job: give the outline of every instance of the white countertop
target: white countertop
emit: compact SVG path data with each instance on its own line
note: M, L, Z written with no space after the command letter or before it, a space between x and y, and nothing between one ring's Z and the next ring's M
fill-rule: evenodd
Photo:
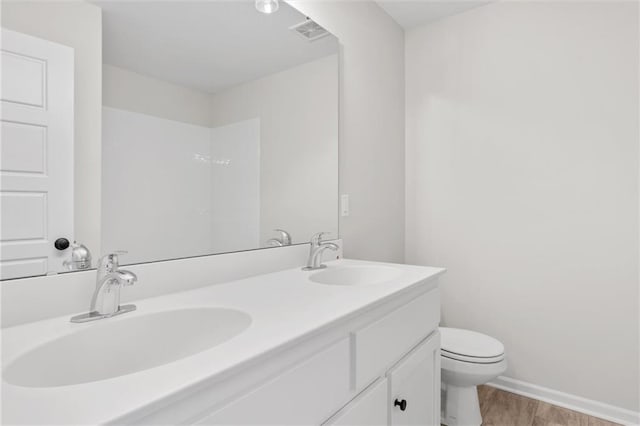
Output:
M9 328L2 330L2 361L4 366L23 353L50 340L97 325L103 321L121 321L134 316L181 308L210 307L234 308L252 316L252 323L245 331L220 345L168 364L126 375L84 384L45 388L23 387L2 382L2 415L4 424L99 424L114 420L205 380L209 380L222 373L229 373L243 364L268 354L302 337L310 335L351 315L379 303L442 273L445 269L392 264L403 272L391 282L370 285L350 286L324 285L311 282L308 278L313 272L305 272L297 268L177 293L136 301L138 310L121 316L84 324L71 323L68 316L54 318ZM339 260L327 263L331 269L339 266L377 264L381 263L348 260ZM70 357L80 357L84 354L69 354ZM153 285L153 283L139 283L138 285Z

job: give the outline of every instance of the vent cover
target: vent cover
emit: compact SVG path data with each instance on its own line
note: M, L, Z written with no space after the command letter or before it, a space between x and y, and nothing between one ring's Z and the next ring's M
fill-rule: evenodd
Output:
M306 18L306 20L289 28L301 37L308 41L314 41L326 36L330 34L327 30L309 18Z

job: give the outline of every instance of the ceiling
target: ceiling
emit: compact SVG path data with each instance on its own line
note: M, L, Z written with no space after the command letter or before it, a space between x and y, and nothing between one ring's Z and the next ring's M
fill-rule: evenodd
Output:
M380 0L376 2L399 24L404 28L408 29L431 22L445 17L454 15L491 2L487 0L415 0L411 1L403 0Z
M338 43L336 37L325 37L313 42L307 41L288 28L305 20L305 16L281 0L278 12L268 15L258 12L255 8L253 0L207 2L199 1L128 1L96 0L92 2L103 8L103 62L180 85L211 93L293 67L338 52Z

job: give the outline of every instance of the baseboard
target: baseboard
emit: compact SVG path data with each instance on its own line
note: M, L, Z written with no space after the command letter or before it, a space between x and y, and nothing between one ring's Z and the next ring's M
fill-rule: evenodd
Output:
M640 425L640 413L592 400L532 384L502 376L501 376L486 385L552 404L589 415L595 417L630 426Z

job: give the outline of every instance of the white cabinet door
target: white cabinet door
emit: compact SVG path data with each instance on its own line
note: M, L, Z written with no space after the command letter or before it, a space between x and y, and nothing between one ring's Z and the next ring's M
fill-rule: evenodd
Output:
M388 385L386 379L380 379L364 391L349 404L323 425L330 426L380 426L387 425L388 419Z
M74 54L71 48L2 28L1 77L0 197L1 211L0 246L1 279L38 275L62 270L63 253L54 248L54 241L61 237L73 242L73 138Z
M389 396L390 424L394 426L403 425L440 425L440 337L438 331L436 333L421 343L392 369L387 375L389 386Z

